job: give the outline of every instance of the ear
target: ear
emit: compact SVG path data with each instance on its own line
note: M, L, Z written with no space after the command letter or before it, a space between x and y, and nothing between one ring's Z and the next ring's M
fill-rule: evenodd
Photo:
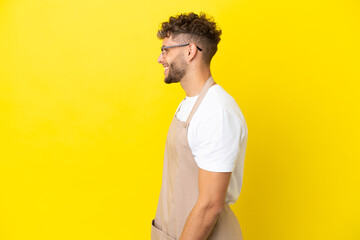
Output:
M186 56L186 60L187 62L191 62L195 57L197 54L198 50L195 44L194 43L190 43L187 47Z

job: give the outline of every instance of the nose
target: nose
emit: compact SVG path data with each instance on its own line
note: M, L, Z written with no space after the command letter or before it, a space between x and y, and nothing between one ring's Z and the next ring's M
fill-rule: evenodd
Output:
M161 52L157 60L158 63L162 63L164 60L162 53Z

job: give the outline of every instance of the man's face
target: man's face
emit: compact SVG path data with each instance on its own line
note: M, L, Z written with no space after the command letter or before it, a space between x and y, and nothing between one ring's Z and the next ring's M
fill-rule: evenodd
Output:
M181 79L185 76L187 67L183 54L183 49L181 48L169 48L165 50L164 55L164 57L161 53L158 59L158 62L164 66L164 76L165 74L164 82L170 84L168 83L173 83L180 82ZM180 44L173 41L172 40L170 36L169 38L165 38L163 41L163 47L168 46L176 45Z

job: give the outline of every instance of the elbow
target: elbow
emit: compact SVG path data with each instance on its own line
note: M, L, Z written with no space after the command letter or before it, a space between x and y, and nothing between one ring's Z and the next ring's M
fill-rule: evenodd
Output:
M220 215L224 208L224 204L219 204L213 207L213 211L217 218L219 215Z
M199 207L208 213L214 216L214 217L218 217L220 215L224 208L224 202L214 201L201 201L203 202L199 202Z

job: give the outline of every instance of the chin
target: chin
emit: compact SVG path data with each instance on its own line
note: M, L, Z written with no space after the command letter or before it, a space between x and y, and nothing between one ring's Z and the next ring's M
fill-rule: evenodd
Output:
M170 79L166 77L165 76L164 81L166 84L176 83L180 81L176 79L171 79L170 77Z

